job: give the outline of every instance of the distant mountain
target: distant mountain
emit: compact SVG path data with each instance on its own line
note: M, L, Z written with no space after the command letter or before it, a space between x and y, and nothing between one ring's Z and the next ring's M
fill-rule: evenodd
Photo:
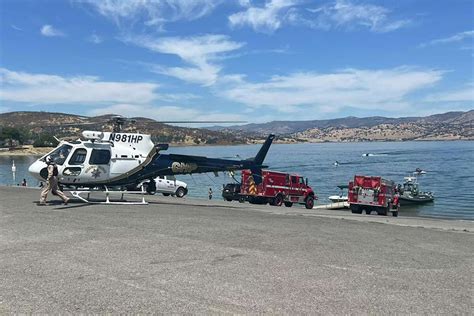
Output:
M266 123L216 128L214 130L232 132L242 135L254 135L260 137L269 133L275 133L286 138L301 141L360 141L383 140L405 140L438 139L474 139L473 125L474 119L474 109L467 112L450 112L423 117L413 117L391 118L377 116L364 118L352 117L323 120L299 121L274 121Z
M461 139L474 140L474 109L466 112L450 112L423 117L388 118L379 116L363 118L351 117L323 120L299 121L276 121L265 123L226 127L190 128L172 126L142 117L133 118L135 123L125 125L124 132L140 132L150 134L155 144L160 142L184 145L219 144L239 144L259 142L271 133L278 134L278 142L328 142L381 141L418 140L450 140ZM9 127L22 128L29 131L33 135L40 135L47 134L59 137L80 137L83 130L98 130L111 131L113 127L112 120L113 114L91 117L60 113L38 112L11 112L0 114L0 127Z
M214 127L211 129L220 130L232 130L266 134L272 131L279 134L290 134L304 131L308 129L317 128L327 128L331 127L350 128L371 127L382 124L399 124L422 121L425 122L446 122L453 121L466 114L467 114L467 117L472 117L474 110L467 112L449 112L441 114L437 114L425 117L412 117L392 118L377 116L361 118L352 116L341 118L321 120L295 121L274 121L258 124L254 123L250 124L226 127Z

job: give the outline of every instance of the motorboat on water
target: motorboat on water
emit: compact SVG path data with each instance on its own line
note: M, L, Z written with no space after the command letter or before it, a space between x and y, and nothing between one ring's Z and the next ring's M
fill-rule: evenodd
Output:
M328 198L331 202L330 204L315 206L314 209L318 209L337 210L347 209L349 208L348 197L348 185L339 185L337 186L340 190L339 194L330 196Z
M343 202L347 202L348 200L348 194L347 189L348 191L348 185L339 185L337 186L340 190L340 191L339 195L333 195L328 197L329 200L333 203Z
M428 192L420 191L418 182L417 178L415 174L404 178L403 187L400 183L398 186L400 205L414 204L422 204L434 201L434 195L432 192Z

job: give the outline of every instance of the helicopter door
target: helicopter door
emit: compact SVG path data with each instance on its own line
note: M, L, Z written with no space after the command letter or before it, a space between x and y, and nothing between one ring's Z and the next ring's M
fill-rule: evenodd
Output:
M103 181L109 179L109 166L111 158L111 153L109 149L92 149L91 154L89 160L89 167L85 169L85 173L88 177L93 178L90 180L97 181Z
M84 163L86 160L87 154L87 150L84 148L77 148L72 154L67 163L66 167L63 172L63 176L68 180L67 182L71 181L72 182L78 182L76 181L80 179L74 179L77 178L82 178L81 174L83 171L84 167ZM73 180L67 178L71 178L69 177L74 178Z

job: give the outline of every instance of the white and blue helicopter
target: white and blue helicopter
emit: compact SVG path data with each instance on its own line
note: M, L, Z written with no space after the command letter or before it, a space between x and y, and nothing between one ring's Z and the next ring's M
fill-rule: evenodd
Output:
M153 144L150 135L138 133L125 133L120 131L125 118L119 117L115 119L114 132L85 131L82 133L84 140L68 141L60 141L59 145L52 151L43 156L30 165L29 172L40 181L44 181L47 177L47 170L46 157L50 156L58 168L60 186L72 190L76 190L97 188L107 190L107 188L121 188L146 183L146 190L150 193L156 191L156 184L154 179L159 176L212 172L216 174L222 171L232 172L238 170L251 169L258 173L262 168L266 168L263 163L275 135L270 134L255 157L243 160L233 160L196 156L172 154L164 154L160 152L168 149L168 144Z

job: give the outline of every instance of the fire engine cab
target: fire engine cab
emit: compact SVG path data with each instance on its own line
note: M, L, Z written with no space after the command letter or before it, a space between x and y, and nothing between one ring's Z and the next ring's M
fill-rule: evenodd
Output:
M281 206L283 203L286 207L290 207L295 203L300 204L304 204L307 209L313 209L314 201L317 197L312 189L308 184L308 180L298 175L266 170L262 170L260 174L256 175L250 170L242 170L241 175L240 201L245 200L255 204L264 204L268 203L275 206ZM260 184L256 184L256 178L261 176L261 181L257 181Z
M361 214L365 211L366 214L370 214L372 211L376 211L378 215L387 215L390 211L394 217L398 216L399 204L399 197L396 191L395 183L393 181L384 179L380 177L356 175L353 181L349 182L349 189L348 200L352 213Z

